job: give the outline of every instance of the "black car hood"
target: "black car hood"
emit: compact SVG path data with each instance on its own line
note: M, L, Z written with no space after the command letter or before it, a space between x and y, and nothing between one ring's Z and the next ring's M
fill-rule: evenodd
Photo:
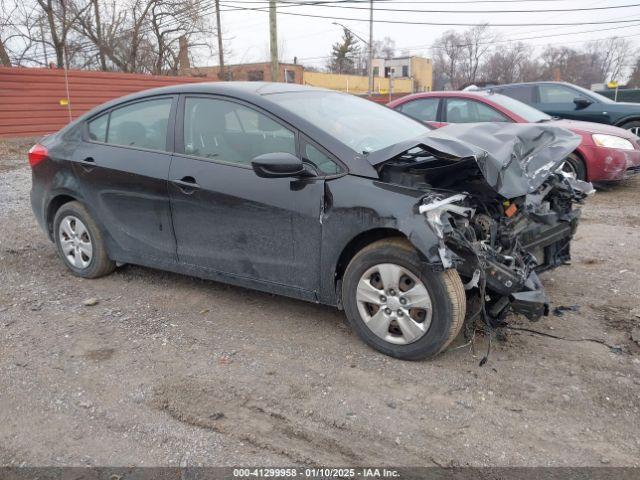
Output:
M422 149L438 158L455 161L473 157L477 163L488 184L498 193L506 198L513 198L533 192L560 166L567 155L574 151L581 141L581 137L565 129L548 125L499 123L452 124L417 137L368 154L367 159L373 166L377 166L413 149Z

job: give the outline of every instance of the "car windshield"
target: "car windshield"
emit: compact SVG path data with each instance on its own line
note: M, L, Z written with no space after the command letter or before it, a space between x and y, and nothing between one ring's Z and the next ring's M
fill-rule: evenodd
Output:
M513 98L499 94L491 94L488 98L513 113L521 117L530 123L534 123L548 121L552 119L552 117L543 112Z
M314 124L357 152L366 153L373 152L422 135L430 131L428 127L400 113L371 101L347 94L337 92L309 91L272 94L269 99L302 118Z

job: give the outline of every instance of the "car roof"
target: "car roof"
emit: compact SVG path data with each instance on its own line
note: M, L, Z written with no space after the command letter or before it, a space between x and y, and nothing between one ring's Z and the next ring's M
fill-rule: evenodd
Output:
M520 86L538 85L545 84L554 84L568 86L573 87L576 86L568 82L558 81L534 81L532 82L520 82L503 84L499 84L483 87L482 86L482 90L488 90L495 89L503 87Z
M325 89L292 83L258 82L249 81L243 82L235 82L200 82L188 83L156 88L135 93L128 96L120 98L117 100L141 98L161 94L199 93L214 94L227 94L239 97L258 95L261 96L272 94L305 91L328 91Z
M393 108L406 102L413 100L422 98L443 97L475 98L486 98L493 94L488 91L441 91L423 92L407 95L388 103L387 106Z
M189 94L214 94L232 97L251 102L261 99L268 95L281 93L310 92L315 91L322 92L333 91L326 89L291 83L259 82L248 81L244 82L199 82L179 84L144 90L116 98L97 106L80 117L87 118L101 112L122 104L159 95L191 93Z

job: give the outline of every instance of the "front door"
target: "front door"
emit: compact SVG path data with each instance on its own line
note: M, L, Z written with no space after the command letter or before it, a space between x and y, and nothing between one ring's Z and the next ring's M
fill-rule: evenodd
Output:
M260 154L278 152L298 154L297 135L294 130L265 113L244 104L209 96L187 96L182 98L176 133L176 152L171 164L169 188L178 258L180 262L191 266L250 280L295 288L303 296L313 298L318 287L321 231L320 216L323 200L324 180L320 177L305 180L296 178L259 178L250 167L251 159Z
M608 123L609 119L607 115L602 112L601 106L582 93L566 85L554 84L543 84L538 86L539 102L535 107L550 115L561 118L602 123ZM589 105L585 106L578 106L573 100L580 99L593 102Z
M175 261L175 241L172 230L167 181L171 159L171 145L167 135L174 101L177 105L177 97L164 96L140 101L116 108L88 121L84 137L72 154L74 171L86 204L96 215L100 222L107 231L111 247L117 251L118 260L143 263L170 262Z

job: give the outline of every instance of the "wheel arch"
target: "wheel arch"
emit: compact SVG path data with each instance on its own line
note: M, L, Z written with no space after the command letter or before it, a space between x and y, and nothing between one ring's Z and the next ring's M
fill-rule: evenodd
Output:
M45 214L45 223L49 237L53 240L53 221L57 212L63 205L72 201L82 201L79 197L69 192L64 191L56 194L48 201Z
M580 145L577 149L572 152L582 163L584 167L585 171L585 179L586 181L590 181L591 174L589 165L586 159L588 157L587 156L584 151L581 150Z
M364 231L355 236L345 245L340 254L336 263L334 271L334 285L338 307L342 309L341 290L341 282L347 267L349 263L358 252L369 245L377 241L387 238L400 238L409 241L408 237L401 231L393 228L379 227Z
M635 115L637 116L631 116L622 118L617 121L616 120L615 126L617 126L623 128L623 125L630 122L640 122L640 116Z

